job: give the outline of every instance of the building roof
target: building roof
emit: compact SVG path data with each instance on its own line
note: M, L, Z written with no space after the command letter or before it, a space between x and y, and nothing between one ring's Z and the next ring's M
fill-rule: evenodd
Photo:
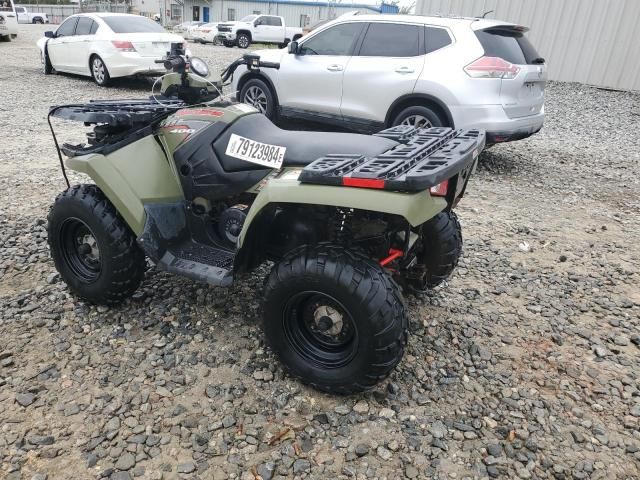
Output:
M321 7L353 8L356 9L367 9L372 11L390 13L396 13L399 11L397 5L386 4L384 2L380 5L376 5L356 3L337 3L325 1L293 0L240 0L252 3L271 3L276 4L299 5Z

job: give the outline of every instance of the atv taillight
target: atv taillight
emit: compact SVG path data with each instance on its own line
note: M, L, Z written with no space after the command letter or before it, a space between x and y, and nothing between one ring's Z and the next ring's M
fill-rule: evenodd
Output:
M431 196L445 197L447 195L448 189L448 184L449 180L448 179L434 186L430 187L430 192Z
M477 78L488 78L511 79L515 78L519 72L520 68L501 58L497 57L491 57L483 56L465 67L464 70L470 77Z
M353 177L343 177L343 185L346 186L365 188L384 189L384 180L378 179L355 178Z
M113 41L112 42L113 46L117 49L124 52L135 52L136 50L132 43L133 42L120 40L115 40Z

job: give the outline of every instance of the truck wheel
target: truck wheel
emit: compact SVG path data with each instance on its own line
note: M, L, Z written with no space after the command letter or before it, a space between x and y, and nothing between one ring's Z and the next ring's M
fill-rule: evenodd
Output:
M41 56L42 70L45 75L49 75L53 72L53 68L50 62L50 60L47 54L43 52L41 52Z
M277 111L275 98L270 88L262 79L255 78L248 81L241 90L240 97L240 102L253 106L268 118L273 120Z
M436 287L448 278L456 266L462 253L462 243L463 245L461 226L456 214L452 211L443 211L422 225L421 241L422 245L418 255L418 260L425 268L425 275L419 280L412 280L408 282L410 287L415 290L420 291Z
M445 125L445 122L440 118L436 112L429 108L424 106L413 106L404 109L396 115L392 122L392 126L401 125L408 125L420 128L440 127Z
M96 84L103 87L108 86L110 79L110 75L106 66L103 61L98 55L92 56L90 61L91 65L91 70L92 76Z
M292 375L320 390L332 393L346 394L368 390L387 377L402 358L408 339L408 319L400 288L378 264L366 256L337 246L322 244L298 248L287 255L272 269L265 286L263 305L265 335L268 343Z
M223 43L224 46L228 48L232 48L234 45L234 43L230 41L224 40Z
M68 189L57 197L48 215L48 241L55 266L64 281L74 293L91 302L101 304L115 304L122 301L136 290L143 278L145 266L145 255L137 245L135 236L110 202L95 185L77 185Z
M237 39L236 39L238 47L244 49L248 48L251 44L251 40L248 34L244 33L241 33L237 35Z

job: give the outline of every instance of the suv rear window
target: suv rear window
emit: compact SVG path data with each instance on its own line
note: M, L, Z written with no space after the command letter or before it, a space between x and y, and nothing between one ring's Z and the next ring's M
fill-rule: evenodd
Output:
M165 32L164 28L156 22L144 17L138 16L104 16L102 19L114 33L137 33L160 32Z
M420 42L420 27L413 25L409 25L386 23L371 23L367 31L360 49L359 56L401 57L411 57L421 55Z
M440 49L452 43L451 37L445 29L441 28L432 27L426 26L425 33L426 53L430 53Z
M493 27L488 29L475 31L475 33L483 48L486 56L497 57L501 58L513 64L519 65L540 63L540 57L536 50L523 33L510 27Z

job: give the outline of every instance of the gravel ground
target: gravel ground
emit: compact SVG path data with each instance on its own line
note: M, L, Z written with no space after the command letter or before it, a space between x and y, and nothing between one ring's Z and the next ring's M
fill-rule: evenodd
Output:
M48 105L146 94L151 84L138 80L119 81L113 89L100 89L88 79L62 75L42 76L34 42L44 28L22 25L18 41L0 44L0 127L2 146L0 153L0 477L13 479L176 478L236 479L307 478L575 478L638 478L640 474L640 273L640 138L638 130L640 95L600 90L573 84L550 83L544 131L530 139L486 151L459 211L465 235L465 255L451 282L428 295L409 299L412 333L406 357L387 382L369 394L338 398L318 393L287 377L263 342L258 307L264 269L223 291L151 270L137 295L120 308L95 307L76 300L59 280L47 253L45 222L48 206L64 187L45 119ZM238 49L192 45L193 52L219 67L239 55Z

